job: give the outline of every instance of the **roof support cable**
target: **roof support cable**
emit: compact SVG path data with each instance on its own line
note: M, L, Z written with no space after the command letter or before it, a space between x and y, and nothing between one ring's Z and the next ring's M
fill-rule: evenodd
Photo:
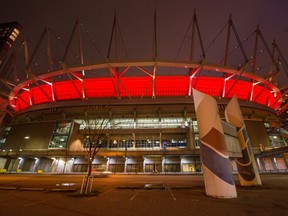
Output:
M248 58L243 46L237 31L235 26L232 20L231 19L231 23L232 29L236 38L237 42L238 42L238 46L239 46L245 61L245 63L248 62Z
M196 76L196 80L193 86L193 88L196 88L197 83L199 78L202 71L202 67L204 63L204 60L202 60L199 66L195 72L195 74L193 76L195 77ZM199 72L199 75L197 76L195 75ZM192 89L191 90L192 92Z
M108 61L107 60L106 56L105 58L103 54L95 43L95 41L91 36L89 33L88 29L85 27L83 23L80 23L80 27L81 26L83 30L86 34L88 38L91 43L95 48L97 52L102 58L104 61Z
M278 64L277 63L273 55L273 54L270 49L260 30L259 31L259 35L261 40L265 47L267 52L268 52L269 56L273 63L275 67L276 71L275 73L278 74L279 70Z
M201 62L204 58L205 60L206 54L204 48L204 47L200 31L199 25L197 20L196 13L194 13L194 15L193 19L194 19L197 31L199 40L202 53L202 56L200 57L198 62Z
M287 62L282 53L276 42L274 42L276 49L280 57L282 68L283 66L284 71L286 76L288 77L288 66Z
M237 49L238 51L238 48L241 48L242 45L243 51L241 51L241 52L244 58L244 61L246 61L245 59L245 55L247 56L246 54L243 47L244 43L248 41L255 33L254 31L253 33L252 33L247 37L239 43L237 39L238 46L237 44L234 48L235 49L233 49L227 54L227 58L233 54ZM225 61L225 58L224 58L219 61L220 63ZM238 67L241 67L241 65L240 63ZM243 53L244 53L245 53L244 56ZM241 43L241 47L240 45Z
M121 99L120 93L119 82L120 81L119 78L117 69L114 67L110 67L111 78L112 80L113 85L116 95L117 99ZM116 84L115 82L116 80Z
M14 97L18 98L23 101L25 105L29 106L29 104L23 99L19 93L20 92L16 92L14 88L15 86L15 85L5 80L1 79L0 80L4 85L10 89L14 96ZM11 94L12 93L10 93L9 98ZM12 85L13 87L13 88L11 87ZM26 90L28 89L23 89Z
M84 65L84 58L83 49L82 36L80 26L80 21L78 16L77 18L77 28L78 32L77 30L78 34L78 47L79 51L80 63L82 65ZM82 72L82 76L85 76L85 72L84 70L80 71Z
M180 46L177 52L175 57L174 58L176 61L178 57L183 46L185 41L187 38L189 30L191 27L193 20L193 18L192 18L187 29L183 38L180 44ZM192 59L189 60L192 62Z
M66 48L67 44L62 40L62 38L49 28L49 32L59 41L61 45ZM54 63L55 61L59 63L61 62L61 57L57 57L59 58L57 59L54 58ZM77 55L75 51L71 50L70 49L70 53L71 53L76 57Z
M228 28L226 41L226 45L224 59L224 66L227 66L228 60L228 53L230 45L230 41L231 29L232 24L231 13L229 16L229 19L227 23L228 24ZM225 73L222 74L225 76Z
M78 18L75 22L72 32L69 39L68 44L67 44L63 55L61 61L64 62L65 62L67 55L71 45L72 41L78 25Z
M123 44L124 52L125 54L127 59L129 60L130 59L128 53L125 41L124 42L124 38L118 21L116 19L116 25L117 25L121 40Z
M85 98L83 91L82 94L81 94L76 85L74 81L71 76L70 72L68 71L67 70L67 74L71 82L77 93L80 98ZM80 81L82 85L83 82ZM82 90L84 90L83 87Z
M198 72L202 70L202 66L204 65L200 64L197 68L192 68L194 69L190 71L189 83L188 96L190 97L192 94L192 83L193 79L196 75ZM195 83L194 88L196 85ZM196 81L197 83L197 80Z
M153 34L153 53L152 55L154 59L154 61L157 61L158 56L157 49L157 16L156 7L154 10L154 27L153 31L154 29Z
M33 61L34 58L36 54L43 39L46 34L47 33L46 28L45 28L40 37L40 38L37 43L36 46L33 51L25 67L25 70L29 70L29 72L32 73L30 66ZM32 74L30 74L31 77Z
M40 90L46 97L48 100L52 101L52 98L46 93L42 87L42 85L40 85L37 81L33 75L32 79L33 81Z
M82 95L79 91L74 81L71 76L71 74L78 79L81 83L83 86L83 80L72 73L65 63L66 62L61 62L61 64L66 73L70 80L70 81L75 89L77 93L80 98L85 98L84 89L82 85Z
M266 84L263 89L262 87L262 89L254 98L253 100L253 97L251 101L256 102L256 101L261 94L262 96L262 94L268 87ZM256 83L255 85L259 84L260 83Z
M143 98L148 91L150 86L153 85L153 79L151 79L151 80L147 85L147 86L144 91L140 99L144 99Z
M240 73L239 74L234 74L239 76L237 78L236 80L235 78L235 80L230 88L227 92L228 93L223 92L223 99L224 97L229 95L231 91L239 80L240 80L242 75L245 71L244 71L249 62L249 60L248 60L243 67L242 67L236 72L238 73L240 70Z
M223 32L226 28L229 23L227 22L218 33L210 43L206 49L205 48L204 53L208 53L207 52L210 48L215 42L218 38Z
M110 56L112 44L113 38L114 33L116 24L116 12L115 10L113 22L112 29L110 37L109 45L107 55L106 57L109 62L110 60Z
M255 73L256 63L256 59L258 46L259 34L260 34L259 25L258 25L256 30L255 32L256 34L254 46L254 52L253 56L252 60L253 58L252 65L252 73Z

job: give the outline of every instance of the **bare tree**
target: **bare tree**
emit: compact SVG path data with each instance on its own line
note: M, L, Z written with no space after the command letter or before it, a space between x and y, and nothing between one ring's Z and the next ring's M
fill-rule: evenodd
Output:
M96 116L90 119L86 118L83 123L85 126L85 128L82 135L83 137L83 141L84 149L86 152L86 156L88 164L87 173L83 180L82 184L81 191L80 193L85 194L92 192L91 191L93 181L93 177L91 176L92 172L92 166L94 158L103 146L108 140L109 131L111 128L110 124L109 115L108 116L106 111L106 113L98 112L102 115Z

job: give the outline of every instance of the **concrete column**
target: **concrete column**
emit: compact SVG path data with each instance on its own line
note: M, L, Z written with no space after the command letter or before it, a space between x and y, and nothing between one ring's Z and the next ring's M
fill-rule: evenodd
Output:
M257 166L259 171L260 170L261 171L265 169L265 166L263 164L262 158L258 158L260 157L256 158Z
M287 169L288 167L288 153L284 153L283 156L284 160L286 164Z
M39 158L35 158L34 166L32 171L36 172L38 168L39 162L40 164L40 159Z
M162 173L165 173L165 167L166 157L162 157Z
M225 115L226 121L232 125L237 128L238 137L243 157L241 158L236 158L236 161L239 175L239 179L241 186L249 186L262 185L260 177L255 160L252 149L249 137L246 128L242 114L236 94L230 101L227 106L225 110Z
M17 170L22 169L23 164L25 159L21 158L18 164L17 169Z
M110 157L107 157L106 167L106 171L109 171L109 167Z
M183 172L183 156L180 156L180 170L182 174Z
M162 132L160 132L159 137L159 143L160 141L159 146L161 150L163 146L162 143Z
M226 146L225 139L218 108L216 100L210 96L193 89L193 93L194 103L199 130L200 151L201 153L203 173L204 175L205 190L207 195L212 197L221 198L236 198L237 194L235 185L230 164L229 155L228 151Z
M126 156L124 164L124 173L127 173L127 168L128 158Z
M270 157L271 161L274 171L277 171L278 173L278 168L276 158L272 157L271 158Z
M192 122L189 122L188 125L188 146L187 146L189 150L195 150L195 146L194 137L191 135L195 134L192 132L194 132L193 130L193 126Z
M135 133L132 133L133 137L133 149L137 148L136 147L136 138Z
M8 172L9 166L10 164L12 160L11 161L11 157L10 157L8 159L7 157L4 167L4 170L5 168Z
M145 158L144 156L143 163L143 173L145 173Z

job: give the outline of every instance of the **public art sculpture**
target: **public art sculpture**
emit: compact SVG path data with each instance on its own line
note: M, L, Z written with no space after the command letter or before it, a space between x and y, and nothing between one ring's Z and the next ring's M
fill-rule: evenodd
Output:
M220 198L236 198L237 194L235 184L233 177L229 159L229 154L226 146L224 134L218 109L216 100L210 96L193 89L193 93L195 110L198 123L199 133L200 147L202 162L202 167L204 178L206 195L213 197Z

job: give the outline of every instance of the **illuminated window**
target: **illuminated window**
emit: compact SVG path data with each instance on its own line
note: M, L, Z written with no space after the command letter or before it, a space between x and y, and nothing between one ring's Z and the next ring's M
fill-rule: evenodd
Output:
M69 137L72 124L71 122L58 122L56 126L53 133L51 140L48 147L49 149L53 148L62 149L66 148L68 140Z
M50 141L49 148L65 148L68 140L68 136L53 136L52 140Z
M140 119L136 119L136 122L137 128L159 128L159 118L138 118Z
M0 138L0 148L3 148L5 144L7 136L8 136L11 129L11 127L5 127L2 131Z
M17 38L12 35L10 35L9 38L14 41L17 40L15 39Z
M18 29L14 28L13 33L17 34L18 36L20 32Z

